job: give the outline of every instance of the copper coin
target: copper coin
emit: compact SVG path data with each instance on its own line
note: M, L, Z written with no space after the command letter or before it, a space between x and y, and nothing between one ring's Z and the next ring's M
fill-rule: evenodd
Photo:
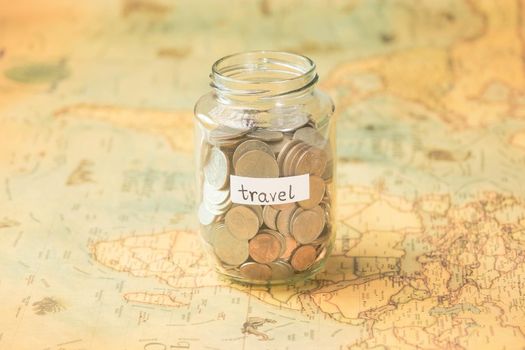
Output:
M291 257L292 253L298 246L298 244L296 240L291 236L285 236L285 249L283 253L280 257L282 259L287 260Z
M270 267L266 265L253 262L247 262L240 266L239 271L243 277L252 280L270 280L272 277L272 271Z
M232 235L239 239L243 239L247 240L255 236L259 229L259 220L257 214L251 209L246 206L239 205L232 208L226 213L225 218L225 223Z
M314 246L310 245L303 245L296 249L293 254L290 261L291 266L297 271L304 271L308 269L316 260L317 252Z
M250 255L254 261L261 263L268 263L273 261L277 259L281 252L282 247L280 242L278 238L271 234L267 233L260 233L250 240L249 245L249 251Z
M310 175L309 178L309 195L310 193L309 199L297 202L302 208L309 209L313 208L319 204L323 198L325 191L326 186L324 180L318 176Z

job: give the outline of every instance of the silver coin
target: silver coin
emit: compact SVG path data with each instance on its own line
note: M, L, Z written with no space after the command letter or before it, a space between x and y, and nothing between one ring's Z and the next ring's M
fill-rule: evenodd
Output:
M247 240L240 240L234 237L229 231L225 224L215 226L215 234L213 240L215 253L220 260L226 264L231 265L239 265L246 261L249 257L248 242Z
M222 190L218 190L216 189L206 182L204 182L203 189L203 198L210 203L216 204L220 204L226 202L230 196L230 193L228 189Z
M267 265L254 262L248 262L240 266L239 270L242 276L250 280L262 281L266 281L272 279L272 272L271 268Z
M198 210L198 214L199 222L203 225L209 225L215 221L217 219L218 215L216 215L207 209L206 205L203 203L201 203Z
M282 148L278 154L277 158L278 166L280 170L280 174L281 176L285 176L283 171L284 167L285 158L286 158L289 152L292 148L298 144L302 143L301 142L300 140L290 140L289 142L285 143L285 144Z
M255 150L259 150L269 154L269 155L274 156L274 153L270 147L270 146L263 142L258 140L247 140L238 145L233 154L232 161L234 167L240 157L244 154L249 151Z
M268 264L272 272L271 277L272 275L272 280L285 280L293 276L294 274L294 270L292 266L287 262L283 260L278 260Z
M218 148L214 147L210 152L209 158L207 163L204 168L205 179L213 188L218 189L222 189L227 184L229 176L229 162L228 158L225 153Z
M274 141L278 141L283 139L283 133L279 131L271 131L263 129L258 129L247 134L246 136L249 138L257 139L263 141L269 142Z
M294 133L293 139L301 140L305 142L311 146L323 149L327 146L327 140L320 134L318 130L312 127L302 127L304 128L297 129Z
M274 157L262 151L256 150L248 151L239 158L235 166L235 175L241 176L259 178L274 178L279 176L279 171L277 163Z
M209 139L212 140L222 140L235 139L240 137L247 133L250 130L233 128L226 126L222 125L210 131L209 135Z

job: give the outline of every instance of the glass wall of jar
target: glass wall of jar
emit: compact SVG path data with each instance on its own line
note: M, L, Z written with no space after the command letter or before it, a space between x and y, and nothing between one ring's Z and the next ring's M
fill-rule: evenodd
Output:
M335 123L332 119L334 105L327 95L316 88L318 78L313 61L306 57L290 53L270 51L254 51L227 56L214 63L211 75L212 90L200 98L195 107L195 146L197 174L197 214L204 245L217 271L237 281L261 284L286 283L310 277L322 268L332 248L335 232Z

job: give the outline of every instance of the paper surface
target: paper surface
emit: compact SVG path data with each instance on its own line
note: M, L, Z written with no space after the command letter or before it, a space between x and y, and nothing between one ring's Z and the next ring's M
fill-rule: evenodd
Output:
M309 173L303 175L274 178L261 178L243 177L234 175L230 175L230 188L231 198L233 203L253 205L257 204L261 205L282 204L296 202L303 200L309 199Z

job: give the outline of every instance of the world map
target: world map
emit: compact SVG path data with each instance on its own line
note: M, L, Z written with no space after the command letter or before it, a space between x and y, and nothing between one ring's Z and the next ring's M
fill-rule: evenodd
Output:
M525 7L519 0L435 0L230 1L95 0L82 2L21 0L0 4L0 349L147 349L525 349ZM256 49L286 50L308 55L317 63L321 88L331 95L336 105L338 164L337 240L324 271L308 282L273 287L240 285L216 276L202 249L194 213L193 104L209 88L208 75L212 61L229 53Z

